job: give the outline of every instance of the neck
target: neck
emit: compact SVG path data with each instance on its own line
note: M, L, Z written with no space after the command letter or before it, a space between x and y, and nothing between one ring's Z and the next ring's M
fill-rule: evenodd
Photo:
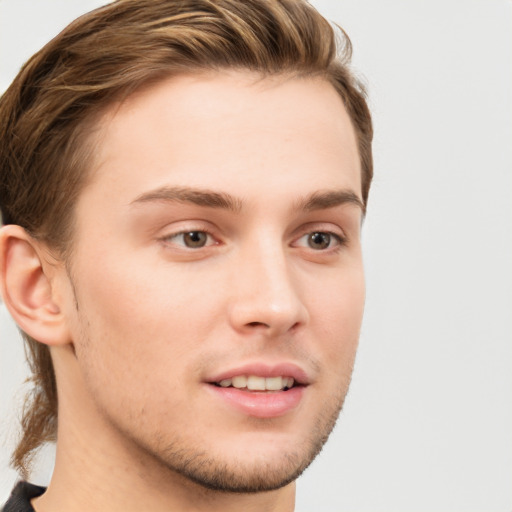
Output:
M90 512L122 510L126 512L149 510L156 512L174 510L182 512L227 512L243 510L249 512L292 512L294 508L295 483L273 491L257 493L232 493L207 489L170 469L125 437L104 419L84 387L78 369L72 367L72 357L64 355L65 363L61 368L68 373L65 377L66 387L58 388L59 398L59 426L55 469L47 491L32 502L36 512L76 512L86 509Z

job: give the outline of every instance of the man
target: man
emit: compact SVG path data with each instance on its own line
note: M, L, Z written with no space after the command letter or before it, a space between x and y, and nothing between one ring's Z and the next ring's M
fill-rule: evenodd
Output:
M23 435L12 462L26 478L31 455L43 441L57 439L55 470L47 490L20 482L4 510L68 511L81 510L224 510L293 511L296 479L312 461L332 431L348 388L363 313L364 289L360 231L372 175L371 121L362 91L348 70L349 40L338 58L332 28L316 11L303 1L233 0L120 0L78 19L27 63L0 102L0 197L4 226L0 233L0 270L3 300L26 338L34 372L34 396L25 413Z

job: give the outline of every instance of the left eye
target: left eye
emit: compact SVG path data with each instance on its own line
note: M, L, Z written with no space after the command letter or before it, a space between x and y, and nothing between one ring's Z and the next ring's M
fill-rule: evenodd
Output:
M213 239L207 232L203 231L187 231L185 232L181 232L166 238L166 241L176 243L190 249L202 248L213 243Z
M303 235L298 241L298 245L302 246L306 246L314 250L320 251L332 248L332 247L341 245L342 241L341 237L333 233L317 231Z

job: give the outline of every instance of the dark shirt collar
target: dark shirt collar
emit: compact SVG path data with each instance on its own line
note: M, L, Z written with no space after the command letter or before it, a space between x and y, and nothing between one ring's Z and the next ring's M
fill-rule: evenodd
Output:
M12 492L10 497L1 512L35 512L30 502L32 499L41 495L45 492L46 488L28 483L28 482L20 481L15 487Z

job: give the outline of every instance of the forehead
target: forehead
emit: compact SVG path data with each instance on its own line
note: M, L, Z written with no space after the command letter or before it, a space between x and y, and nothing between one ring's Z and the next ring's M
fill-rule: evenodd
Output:
M300 187L321 189L335 186L354 189L360 196L360 164L354 131L341 99L331 84L321 78L263 77L247 72L221 72L173 77L134 94L110 109L100 122L92 185L86 193L93 191L98 194L115 191L117 199L129 202L146 190L167 185L182 185L214 188L229 188L230 192L244 196L260 192L262 179L272 180L272 190L277 192L294 184L300 194Z

